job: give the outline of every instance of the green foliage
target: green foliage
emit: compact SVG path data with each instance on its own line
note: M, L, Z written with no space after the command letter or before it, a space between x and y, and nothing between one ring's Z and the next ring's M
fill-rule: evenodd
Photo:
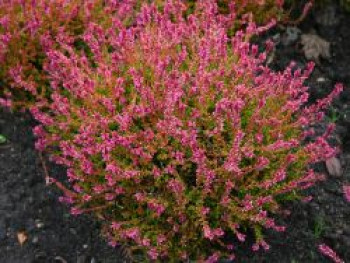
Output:
M1 134L0 135L0 144L2 144L6 143L7 140L5 136Z
M314 237L317 239L321 238L324 233L326 229L326 223L323 217L322 216L318 216L315 218L314 225Z

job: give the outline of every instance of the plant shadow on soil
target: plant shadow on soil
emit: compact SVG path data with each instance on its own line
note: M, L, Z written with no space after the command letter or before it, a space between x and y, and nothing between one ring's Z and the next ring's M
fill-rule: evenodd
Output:
M0 109L0 133L7 138L7 142L0 145L0 263L69 262L85 263L100 262L128 262L119 250L109 247L99 234L99 224L89 216L72 217L65 206L58 202L59 191L45 184L42 166L38 154L34 149L34 138L30 130L34 124L30 117L25 114L14 114ZM333 6L339 21L331 26L325 26L317 22L318 11L314 11L300 27L303 33L314 32L332 44L332 58L317 64L315 70L308 83L310 87L311 101L315 101L329 93L335 82L342 82L348 87L331 108L336 112L337 128L334 136L341 144L342 152L339 157L343 165L344 173L339 177L327 175L327 180L307 191L314 197L309 203L297 202L286 203L284 208L291 210L291 215L287 217L279 216L279 224L287 226L285 233L266 232L266 239L271 246L270 251L253 253L249 245L237 245L237 262L301 263L308 262L331 262L318 252L317 245L324 242L334 249L345 262L350 262L350 204L345 201L341 186L350 181L350 146L350 28L350 14L344 13L335 3ZM296 61L298 66L304 67L306 62L297 40L293 45L278 45L271 66L278 71L285 68L291 60ZM62 178L66 169L49 163L49 174L56 178ZM18 243L17 234L23 230L28 238L22 246ZM326 173L325 166L321 164L316 168L320 171Z

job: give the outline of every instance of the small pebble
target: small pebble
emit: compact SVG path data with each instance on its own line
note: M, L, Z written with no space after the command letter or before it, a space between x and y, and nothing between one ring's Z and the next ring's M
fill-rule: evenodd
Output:
M324 82L327 80L323 77L319 77L318 79L317 77L317 82Z
M35 221L37 229L38 228L41 228L45 225L38 219L36 220Z
M77 232L74 228L70 228L69 230L71 234L76 235L77 233Z
M67 261L63 258L59 256L57 256L54 258L54 262L59 263L67 263Z
M38 239L39 240L37 236L34 236L32 239L32 243L34 244L38 243Z

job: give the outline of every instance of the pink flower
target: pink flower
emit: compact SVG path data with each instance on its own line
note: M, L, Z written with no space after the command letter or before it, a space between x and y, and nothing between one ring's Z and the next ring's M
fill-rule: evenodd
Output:
M115 221L113 223L112 221L111 228L114 230L119 230L121 228L121 224Z
M255 170L256 169L259 171L263 169L267 166L268 166L270 162L269 159L265 158L267 157L260 156L259 158L258 156L257 162L255 168L256 166Z
M90 161L86 159L83 159L81 165L81 167L82 171L89 175L92 175L94 172L93 163Z
M333 260L333 262L338 263L345 263L345 261L340 258L333 249L332 249L328 246L325 244L323 243L319 245L318 248L321 253L326 256Z
M59 200L60 202L68 204L73 204L74 202L74 201L71 197L61 196L60 195Z
M119 244L114 240L109 240L108 243L111 247L115 247Z
M161 204L159 204L153 201L152 201L147 204L149 209L153 210L157 215L157 216L161 216L161 214L165 211L165 207Z
M114 200L115 196L115 194L113 193L106 193L105 196L105 200L110 201Z
M252 199L250 195L246 195L243 201L242 200L243 210L245 211L249 211L253 209L254 208Z
M151 248L153 249L150 249L147 253L149 257L153 260L156 260L158 258L159 254L155 248Z
M201 210L201 214L204 216L208 214L210 212L210 208L206 207L203 207Z
M236 236L240 242L244 242L246 238L246 235L243 234L237 231L236 232Z
M149 247L150 245L150 239L146 238L144 238L144 240L143 238L141 242L142 246Z
M205 262L208 263L214 263L218 262L219 258L219 253L215 253L209 257Z
M125 192L124 188L123 188L119 186L118 186L116 187L115 188L115 193L118 195L124 194Z
M208 225L206 225L203 227L204 237L210 240L213 240L215 236L214 234Z
M163 234L161 234L157 236L157 244L160 245L164 243L167 239Z
M168 182L168 186L172 192L173 191L176 194L181 194L179 193L183 192L184 188L183 184L177 180L176 179L172 179Z
M253 244L252 249L254 251L258 251L260 249L260 245L264 250L269 250L270 248L270 246L263 240L258 241L257 243Z
M347 201L350 202L350 185L344 185L343 188L344 194Z
M82 198L85 202L86 202L90 201L92 197L90 196L92 195L84 194Z
M98 194L102 193L105 189L103 185L95 185L93 188L94 192Z
M80 208L74 207L72 207L70 212L71 212L72 215L79 215L83 213L83 212Z
M129 238L135 240L137 240L139 238L140 232L138 228L130 228L132 229L128 229L124 231L124 235Z
M78 184L74 184L73 187L74 191L78 192L79 193L83 192L83 188Z
M307 196L303 198L302 201L302 202L307 203L313 200L313 197L311 196Z
M139 202L144 202L146 199L146 195L143 193L136 193L135 195L134 193L134 198Z
M222 237L224 235L224 231L220 228L212 229L207 225L203 226L204 237L210 240L212 240L217 237Z

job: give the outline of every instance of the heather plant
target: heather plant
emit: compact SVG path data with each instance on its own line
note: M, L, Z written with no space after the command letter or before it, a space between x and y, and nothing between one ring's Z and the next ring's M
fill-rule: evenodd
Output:
M234 258L235 243L245 241L247 228L256 235L252 250L270 249L263 235L266 228L282 232L286 226L277 225L273 215L279 212L282 201L302 198L302 190L311 186L323 177L312 170L310 165L333 156L337 152L326 141L335 125L330 125L323 135L315 136L312 126L323 118L322 112L342 89L341 84L326 98L313 105L305 106L308 98L307 87L302 84L312 71L312 63L303 72L292 65L282 72L274 72L264 65L266 54L258 52L258 46L249 44L250 37L266 29L249 22L230 39L227 35L226 28L236 22L233 10L229 16L219 14L216 1L204 0L197 3L194 12L185 19L186 6L180 1L167 1L160 11L155 4L143 5L132 27L125 26L117 16L109 29L90 22L80 37L88 48L77 50L69 37L61 37L58 44L47 45L45 52L47 58L44 67L51 90L50 103L43 96L30 109L32 114L41 124L34 128L37 149L49 152L54 161L67 167L67 177L70 184L67 188L57 182L65 194L60 200L71 205L71 214L92 213L103 219L103 232L112 245L126 244L136 253L145 253L151 260L184 261L190 259L215 263L221 257ZM15 83L31 91L31 83L14 76ZM266 49L272 48L268 41Z

